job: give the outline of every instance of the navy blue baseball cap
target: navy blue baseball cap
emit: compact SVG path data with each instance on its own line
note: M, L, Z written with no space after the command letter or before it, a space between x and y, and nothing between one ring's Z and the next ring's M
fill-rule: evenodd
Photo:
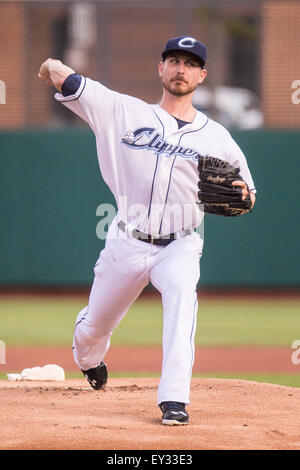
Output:
M196 39L192 37L186 36L182 36L169 39L162 53L163 60L171 53L175 51L184 51L189 53L193 55L197 58L200 63L202 68L204 66L207 59L207 52L205 44L202 43Z

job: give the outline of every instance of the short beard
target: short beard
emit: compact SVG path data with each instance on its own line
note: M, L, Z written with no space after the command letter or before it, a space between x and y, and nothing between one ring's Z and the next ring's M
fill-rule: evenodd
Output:
M164 89L165 89L171 94L175 96L184 96L190 94L194 92L198 85L192 86L194 87L189 87L183 91L183 90L175 88L171 88L171 83L173 82L167 83L166 81L162 80L162 85ZM174 81L181 81L179 80L171 80Z

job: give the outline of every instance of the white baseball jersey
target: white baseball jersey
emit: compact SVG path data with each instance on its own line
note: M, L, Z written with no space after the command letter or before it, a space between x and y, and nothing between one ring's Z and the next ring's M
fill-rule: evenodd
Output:
M117 204L119 218L140 230L152 235L165 235L185 229L193 229L199 226L203 217L203 212L198 209L198 184L197 155L209 155L223 159L240 168L241 175L251 190L255 191L254 184L243 152L224 127L198 111L192 123L188 123L179 129L176 119L157 104L149 104L139 99L113 91L96 81L82 77L80 86L75 95L65 97L57 92L55 98L87 122L95 134L99 164L102 176L114 195Z

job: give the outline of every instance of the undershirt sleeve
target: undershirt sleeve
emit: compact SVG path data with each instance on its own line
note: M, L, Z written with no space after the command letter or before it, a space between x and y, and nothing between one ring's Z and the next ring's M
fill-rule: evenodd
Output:
M81 83L82 77L80 74L76 73L69 75L64 82L62 86L62 94L65 98L67 96L76 95L75 94L79 88Z

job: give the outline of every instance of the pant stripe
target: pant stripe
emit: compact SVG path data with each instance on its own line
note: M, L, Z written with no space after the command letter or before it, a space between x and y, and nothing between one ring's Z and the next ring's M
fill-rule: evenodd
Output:
M193 338L194 328L196 324L197 309L195 309L195 307L197 303L197 296L196 299L194 303L194 313L192 327L190 336L190 340L192 355L190 367L190 376L191 378L194 359L194 342Z

